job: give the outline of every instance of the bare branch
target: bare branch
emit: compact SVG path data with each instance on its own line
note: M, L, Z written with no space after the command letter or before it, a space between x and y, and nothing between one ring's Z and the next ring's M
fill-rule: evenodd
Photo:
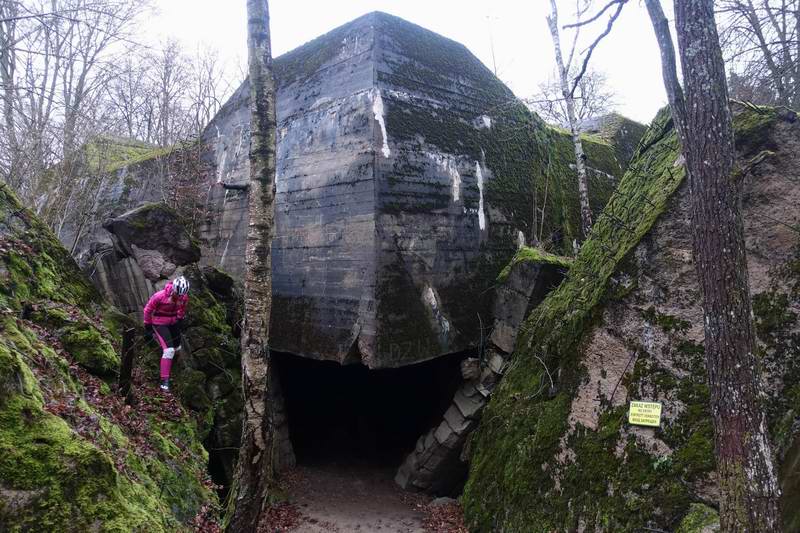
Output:
M597 14L592 17L583 21L579 20L574 23L562 26L562 29L578 28L592 23L597 20L609 9L616 4L624 3L628 0L612 0L602 8Z
M572 96L577 88L580 80L586 72L589 62L594 50L601 40L609 34L612 28L614 23L619 16L623 7L629 0L617 0L617 8L608 21L606 29L602 32L588 48L582 64L581 69L575 78L569 95Z

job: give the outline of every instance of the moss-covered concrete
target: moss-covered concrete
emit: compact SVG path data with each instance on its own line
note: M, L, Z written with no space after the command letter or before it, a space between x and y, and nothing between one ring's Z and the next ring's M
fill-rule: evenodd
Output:
M566 271L570 268L573 262L573 258L556 255L546 252L540 249L524 246L516 253L512 259L500 273L497 279L498 283L503 283L507 278L511 271L517 264L528 261L538 263L542 263L555 266L560 267Z
M676 213L684 174L669 113L661 112L643 138L629 168L572 265L565 281L531 313L517 340L513 362L487 408L471 444L470 474L462 500L471 531L638 531L648 527L664 530L701 531L713 522L712 515L692 505L714 497L713 433L710 420L700 321L691 321L666 311L670 305L678 309L697 304L696 296L673 303L671 294L639 291L638 286L646 283L639 271L668 239L650 243L650 232L664 212ZM792 310L799 303L778 290L754 296L754 311L770 379L776 382L770 401L771 427L779 455L795 442L796 415L791 406L797 345L793 336L799 325ZM667 410L660 429L639 429L628 426L626 398L661 398ZM776 123L774 119L740 115L737 119L739 146L750 154L774 140L774 132L762 124ZM682 254L691 241L687 236L658 266L693 275ZM630 335L615 330L627 324L615 322L622 315L636 317ZM556 380L556 395L536 394L550 375ZM775 268L791 270L791 261ZM617 373L608 385L606 372Z
M83 148L82 153L86 165L94 172L114 172L124 167L167 155L174 150L181 149L177 147L161 147L133 139L105 136L100 136L87 143Z
M539 117L529 112L523 104L506 96L503 100L488 101L483 104L492 117L492 128L477 128L469 121L473 117L450 110L441 110L434 113L422 112L411 105L397 100L387 103L386 125L393 140L417 143L420 138L444 153L466 156L475 161L482 161L492 174L486 185L486 203L502 213L504 221L494 220L489 224L494 249L513 250L517 235L508 228L518 228L530 242L534 227L537 233L555 253L572 254L572 240L582 240L580 233L580 210L574 161L574 150L569 134L546 125ZM622 171L611 145L599 138L586 137L584 145L589 171L590 202L595 213L599 213L608 200ZM383 210L398 211L421 209L435 209L438 204L427 206L398 203L385 205ZM477 190L472 195L468 189L464 194L466 205L471 197L476 204L467 207L477 208ZM440 202L445 207L450 201L449 194L440 194ZM395 172L417 175L418 171L411 167L405 172L396 168ZM534 198L537 204L535 220L533 206ZM504 256L503 263L511 257Z
M591 119L580 125L582 131L603 140L614 147L616 158L623 170L626 170L636 150L641 139L647 130L647 126L616 113L611 113L607 115Z

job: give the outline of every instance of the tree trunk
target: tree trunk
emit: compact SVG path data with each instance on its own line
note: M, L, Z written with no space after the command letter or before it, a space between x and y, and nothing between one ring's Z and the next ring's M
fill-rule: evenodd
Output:
M250 154L249 219L245 258L244 321L242 331L242 373L245 413L240 451L230 503L235 506L227 530L234 532L255 531L261 517L274 476L273 467L273 428L272 413L268 400L271 369L268 342L271 303L271 246L274 216L276 130L274 81L272 71L268 4L267 0L247 0L251 127Z
M133 328L127 328L123 330L122 339L122 349L120 371L120 375L118 381L118 394L125 399L125 404L131 404L133 401L133 395L131 389L133 364L135 355L134 346L134 342L136 330Z
M721 499L720 512L722 532L779 532L781 528L778 500L780 492L773 464L762 401L762 393L756 349L739 193L735 180L733 132L724 65L714 18L713 0L675 0L676 25L685 89L685 102L678 86L672 45L658 0L646 0L662 52L665 83L675 119L689 178L694 257L704 308L706 366L708 371Z
M570 88L569 69L564 63L561 47L558 23L558 14L555 0L551 0L551 13L547 18L554 46L562 93L566 105L567 117L573 143L575 155L581 216L581 226L584 239L588 236L592 226L592 214L589 201L588 186L588 180L586 170L586 157L583 149L575 113L574 97Z

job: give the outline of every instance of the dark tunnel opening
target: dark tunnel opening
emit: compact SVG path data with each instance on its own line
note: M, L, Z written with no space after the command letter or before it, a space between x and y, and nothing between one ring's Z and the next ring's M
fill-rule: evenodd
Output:
M320 466L333 464L395 469L414 447L418 438L440 421L461 381L459 365L465 354L452 355L400 368L371 370L361 365L341 365L335 362L313 360L286 354L274 354L274 360L281 382L289 424L289 431L298 464Z

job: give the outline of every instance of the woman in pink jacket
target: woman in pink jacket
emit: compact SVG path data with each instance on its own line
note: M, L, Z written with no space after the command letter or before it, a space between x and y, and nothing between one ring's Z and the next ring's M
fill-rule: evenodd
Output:
M170 282L161 290L153 294L144 308L144 328L150 332L162 348L162 355L160 364L161 390L168 391L170 387L169 381L172 362L175 352L181 350L181 331L188 301L189 282L182 275Z

